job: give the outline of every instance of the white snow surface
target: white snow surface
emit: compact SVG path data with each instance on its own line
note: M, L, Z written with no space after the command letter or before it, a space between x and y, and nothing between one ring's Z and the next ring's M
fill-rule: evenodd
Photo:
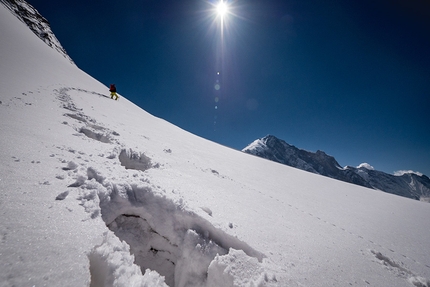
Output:
M342 182L289 167L222 146L194 135L151 115L129 101L124 94L117 102L108 98L108 88L85 73L39 39L4 7L0 5L0 177L0 286L252 286L430 286L430 206L425 203Z

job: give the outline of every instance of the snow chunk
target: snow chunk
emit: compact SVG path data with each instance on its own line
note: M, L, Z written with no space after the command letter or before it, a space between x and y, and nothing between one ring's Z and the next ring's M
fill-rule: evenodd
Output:
M102 184L105 179L105 177L101 175L101 173L99 171L92 167L89 167L87 170L87 175L89 180L93 179L93 178L98 182Z
M73 161L69 161L66 168L65 166L63 169L64 170L66 171L71 170L75 170L78 166L78 164Z
M99 132L96 132L88 128L84 127L83 127L78 131L81 133L82 133L89 138L99 141L103 143L111 143L109 136Z
M214 258L220 254L226 254L227 250L224 249L211 240L202 236L193 230L187 230L182 247L182 254L178 259L175 270L175 287L198 286L206 286L206 276L208 272L208 268Z
M56 200L63 200L68 196L69 192L68 190L66 191L65 191L61 193L58 195L57 196L55 199Z
M430 285L430 280L427 279L419 276L412 276L414 277L410 277L408 280L410 283L417 287L429 287Z
M133 150L129 149L128 150L124 149L120 151L119 158L121 165L125 167L127 169L132 169L144 171L152 167L151 159L144 154L135 152Z
M358 166L357 167L358 169L363 168L365 168L369 170L374 170L374 167L367 163L362 163Z
M228 255L217 255L210 265L208 271L208 282L207 286L221 286L225 287L244 286L256 286L260 287L267 286L276 286L276 276L267 274L261 263L260 264L256 258L246 255L242 250L236 250L230 247Z
M134 264L134 256L130 254L129 247L125 242L122 242L110 231L106 233L102 244L94 248L88 255L90 263L91 282L90 287L103 286L113 286L120 287L124 286L159 287L168 287L164 282L164 277L160 276L156 271L147 270L143 276L139 267Z
M199 207L210 216L212 216L212 210L209 208L205 206L201 206L203 207Z

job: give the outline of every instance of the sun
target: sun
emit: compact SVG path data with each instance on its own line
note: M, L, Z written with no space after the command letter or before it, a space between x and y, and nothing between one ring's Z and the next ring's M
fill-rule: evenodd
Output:
M227 13L228 11L228 7L226 3L225 3L221 0L216 7L217 13L220 17L224 17Z

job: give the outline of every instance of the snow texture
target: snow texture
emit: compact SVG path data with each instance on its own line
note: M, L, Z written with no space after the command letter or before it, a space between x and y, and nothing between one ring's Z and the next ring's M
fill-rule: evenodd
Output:
M0 5L0 134L0 287L17 286L168 286L172 287L193 286L219 287L248 286L429 286L430 270L430 209L428 204L324 177L266 160L210 142L151 115L121 96L121 101L112 101L108 96L108 88L79 69L55 50L46 45L4 6Z

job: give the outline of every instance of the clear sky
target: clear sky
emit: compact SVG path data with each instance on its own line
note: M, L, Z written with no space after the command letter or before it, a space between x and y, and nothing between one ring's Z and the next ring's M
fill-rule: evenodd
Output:
M396 1L372 0L249 0L227 1L230 13L225 16L221 32L221 19L214 12L214 0L146 0L104 1L64 0L60 1L28 0L51 24L52 29L68 53L79 67L106 85L115 83L119 92L150 113L195 134L236 149L242 149L255 139L272 134L300 148L311 151L322 150L336 158L341 165L357 166L364 161L378 169L390 173L399 170L414 170L430 175L430 7L422 0L400 0Z

